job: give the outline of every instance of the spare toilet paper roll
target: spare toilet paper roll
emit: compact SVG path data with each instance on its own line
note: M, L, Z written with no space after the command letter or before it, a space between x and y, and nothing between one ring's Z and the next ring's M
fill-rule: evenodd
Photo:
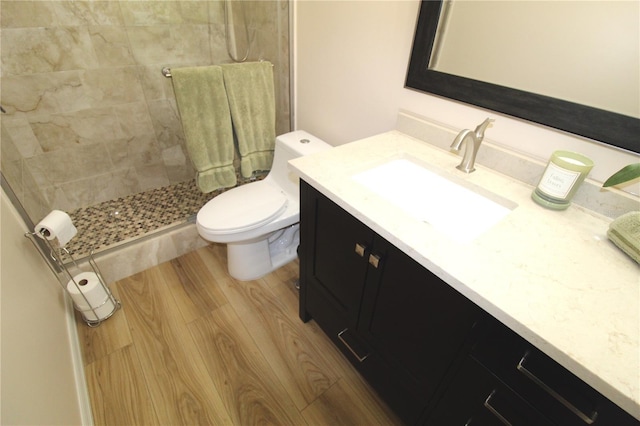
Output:
M92 272L83 272L74 276L74 280L70 280L66 287L77 309L81 311L86 320L93 321L101 320L106 318L115 310L115 306L106 289L102 286L96 273Z
M69 215L63 211L57 210L53 210L43 219L36 225L34 230L37 236L44 239L51 240L57 238L60 246L63 247L77 234L77 230L73 224Z

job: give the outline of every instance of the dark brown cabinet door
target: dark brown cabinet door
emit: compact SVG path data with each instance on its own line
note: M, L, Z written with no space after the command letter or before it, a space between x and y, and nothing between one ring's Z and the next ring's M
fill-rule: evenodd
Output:
M306 320L305 316L319 317L328 316L338 316L344 328L355 329L357 323L368 264L366 260L373 238L373 232L367 227L303 182L301 182L303 208L301 214L301 317ZM321 295L321 305L317 307L315 295ZM315 320L321 322L320 317Z
M370 265L358 327L358 332L376 352L410 383L426 402L431 398L451 365L460 357L469 341L475 324L481 319L482 312L478 307L415 261L381 237L377 237L371 254L378 257L377 267Z

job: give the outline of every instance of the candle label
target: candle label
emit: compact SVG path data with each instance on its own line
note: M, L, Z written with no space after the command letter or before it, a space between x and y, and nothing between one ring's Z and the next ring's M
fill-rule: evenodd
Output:
M538 185L538 188L545 193L550 196L558 198L566 198L575 183L580 176L580 172L578 172L567 170L558 166L550 161Z

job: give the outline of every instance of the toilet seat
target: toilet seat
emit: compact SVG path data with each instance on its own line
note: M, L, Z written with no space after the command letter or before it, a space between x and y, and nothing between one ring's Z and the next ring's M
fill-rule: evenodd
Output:
M223 193L210 200L197 214L197 223L211 233L228 234L251 230L262 226L282 214L287 207L288 199L281 190L263 181L261 181L237 187L232 190Z

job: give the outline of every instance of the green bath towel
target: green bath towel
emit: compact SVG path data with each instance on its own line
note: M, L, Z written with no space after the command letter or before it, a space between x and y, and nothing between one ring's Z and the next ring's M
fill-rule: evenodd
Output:
M220 66L203 66L172 69L172 80L177 103L186 140L186 146L193 164L197 172L196 177L196 184L203 193L208 193L220 188L235 186L237 181L233 164L234 152L233 132L230 112L224 85L222 70Z
M635 211L624 214L613 221L610 225L607 234L610 240L617 246L638 263L640 263L640 211Z
M275 101L273 75L273 65L269 62L259 62L227 64L222 65L224 80L234 128L238 143L238 147L241 159L241 173L243 177L250 177L255 170L270 170L273 160L275 141Z

